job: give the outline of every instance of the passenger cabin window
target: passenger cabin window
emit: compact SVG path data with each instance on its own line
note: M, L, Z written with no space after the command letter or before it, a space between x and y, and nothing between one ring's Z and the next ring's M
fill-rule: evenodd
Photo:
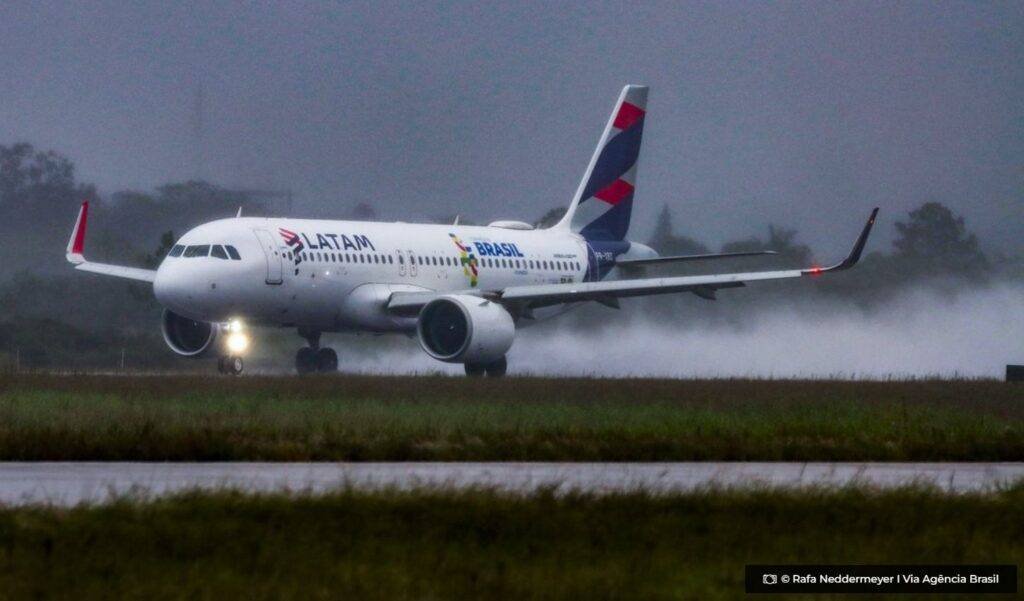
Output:
M223 246L219 245L213 245L211 252L211 256L219 259L228 260L227 254Z
M185 247L181 245L174 245L169 254L170 257L177 257L181 256L185 249Z

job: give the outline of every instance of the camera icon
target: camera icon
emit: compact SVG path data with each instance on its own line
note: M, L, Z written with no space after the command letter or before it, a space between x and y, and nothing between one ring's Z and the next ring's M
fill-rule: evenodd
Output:
M762 574L762 583L765 585L775 585L777 582L777 576L774 574Z

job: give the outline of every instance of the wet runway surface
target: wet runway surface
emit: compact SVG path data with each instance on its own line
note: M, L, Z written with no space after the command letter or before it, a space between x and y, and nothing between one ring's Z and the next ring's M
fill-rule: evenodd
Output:
M662 492L690 490L707 486L793 486L865 484L881 488L925 482L955 493L982 490L1024 479L1024 463L745 463L741 462L673 463L42 463L0 463L0 504L52 503L68 506L82 502L99 502L130 492L158 495L190 489L235 489L249 491L298 491L321 492L346 486L359 488L470 487L492 487L515 492L528 492L549 486L558 491L581 490L601 493L642 489Z

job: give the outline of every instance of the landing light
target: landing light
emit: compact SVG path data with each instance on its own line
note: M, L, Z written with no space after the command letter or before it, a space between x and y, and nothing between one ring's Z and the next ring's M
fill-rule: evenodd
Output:
M229 321L225 329L228 334L226 340L226 345L227 349L231 354L236 355L244 353L247 349L249 345L249 338L244 332L244 323L238 319L234 319Z
M227 347L230 352L235 355L240 354L247 350L249 343L249 338L244 333L234 332L229 335L227 339Z

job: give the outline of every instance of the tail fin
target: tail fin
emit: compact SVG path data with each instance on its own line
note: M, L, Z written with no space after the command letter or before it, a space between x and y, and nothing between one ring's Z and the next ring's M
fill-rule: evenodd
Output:
M638 157L641 143L648 92L647 86L627 85L622 91L567 213L555 227L569 229L580 233L588 240L623 240L628 232L635 188Z

